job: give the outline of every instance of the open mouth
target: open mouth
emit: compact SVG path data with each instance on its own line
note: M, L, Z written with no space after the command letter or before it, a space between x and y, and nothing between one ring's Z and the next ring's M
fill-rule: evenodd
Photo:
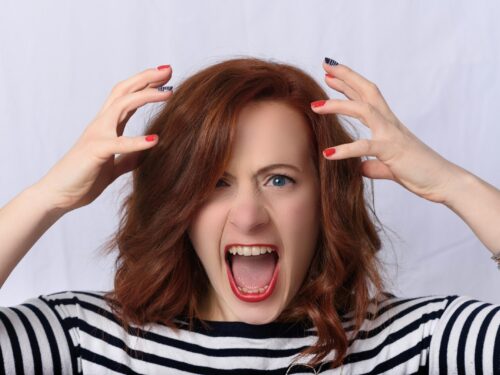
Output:
M244 249L247 253L243 254L243 248L235 247L226 252L226 256L225 260L229 282L233 293L241 300L248 302L259 302L268 298L272 293L275 287L278 277L279 271L279 257L278 252L271 248L259 248L261 253L259 254L257 248L253 248L254 256L249 253L249 248Z

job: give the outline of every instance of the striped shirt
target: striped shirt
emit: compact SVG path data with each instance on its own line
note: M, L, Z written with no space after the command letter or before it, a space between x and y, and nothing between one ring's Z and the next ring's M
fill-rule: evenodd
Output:
M315 369L306 366L309 356L296 361L298 352L315 343L317 337L313 325L274 322L262 325L254 325L241 322L210 322L211 329L207 330L197 322L192 331L188 330L186 319L180 318L175 320L178 331L159 324L150 324L125 331L103 298L103 291L65 291L29 299L17 306L0 308L0 374L275 374L310 374L315 373L334 374L483 374L500 374L500 306L475 300L467 296L426 296L414 298L404 298L388 295L378 305L379 314L375 314L373 303L358 336L350 339L347 355L341 368L330 369L333 352ZM353 329L351 313L344 315L342 323L348 336Z

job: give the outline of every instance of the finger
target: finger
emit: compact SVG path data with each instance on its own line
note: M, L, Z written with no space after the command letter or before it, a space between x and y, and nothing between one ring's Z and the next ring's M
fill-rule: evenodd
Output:
M364 176L374 179L382 179L395 180L395 177L391 170L382 162L378 160L374 159L369 159L371 160L366 160L362 162L361 167L361 171Z
M372 82L353 70L343 64L339 64L334 66L329 65L323 62L323 66L326 71L334 77L343 81L353 89L363 100L379 109L384 115L390 115L392 112L377 86Z
M142 151L136 151L126 154L122 154L115 158L114 163L114 172L113 179L115 179L122 175L131 171L135 169L139 165L140 157Z
M351 88L348 84L341 80L331 76L325 75L325 79L328 86L342 93L348 98L352 100L356 100L361 101L361 98L356 91Z
M134 115L137 110L138 109L135 109L131 111L126 115L125 119L118 124L116 132L117 136L122 136L126 125L131 117Z
M127 118L131 112L148 103L157 102L167 100L172 95L172 91L158 91L157 89L147 88L141 91L128 94L117 99L110 107L106 115L110 117L110 121L107 122L111 127L116 128L118 123L122 123Z
M119 124L117 128L117 136L121 136L123 134L124 130L124 129L130 118L134 115L137 110L138 109L135 109L127 113L125 117ZM158 85L158 86L162 85L162 83ZM154 86L155 85L151 86L154 87Z
M127 94L142 90L148 87L156 87L160 86L171 79L172 72L172 68L161 69L153 68L149 68L127 79L116 84L105 102L99 113L106 111L116 99Z
M336 99L325 100L323 105L319 105L322 101L318 101L311 103L311 109L317 113L327 114L328 113L335 113L350 116L359 119L362 123L373 131L375 131L385 125L386 121L376 109L371 105L365 102Z
M127 154L148 149L154 147L158 142L158 135L150 135L148 136L136 136L132 137L124 136L117 137L110 139L103 139L94 144L92 147L95 147L97 157L106 161L111 155L122 154ZM132 163L132 161L124 160L125 165L120 168L126 169L128 163ZM153 139L150 141L147 139Z
M326 156L325 152L327 149L323 151L325 158L332 160L338 160L355 157L370 156L379 156L383 151L382 142L380 141L366 139L362 139L354 142L336 146L330 149L334 149L334 153L329 156Z

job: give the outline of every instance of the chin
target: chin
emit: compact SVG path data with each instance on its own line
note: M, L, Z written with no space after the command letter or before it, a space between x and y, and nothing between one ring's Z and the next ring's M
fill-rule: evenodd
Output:
M280 294L284 292L278 286L275 290L272 296L266 300L259 302L246 302L241 300L233 294L226 299L227 305L231 311L234 318L238 321L243 322L248 324L261 325L273 322L279 317L287 303Z
M283 309L271 306L260 306L259 307L257 303L255 306L235 306L235 309L233 311L235 316L237 320L249 324L253 324L260 325L270 323L277 319Z
M274 293L264 300L259 302L251 302L243 301L235 294L233 289L231 295L226 297L226 306L228 306L230 310L234 320L250 324L260 325L270 323L276 320L283 311L287 304L287 299L288 293L282 294L284 293L283 288L279 286L274 289Z

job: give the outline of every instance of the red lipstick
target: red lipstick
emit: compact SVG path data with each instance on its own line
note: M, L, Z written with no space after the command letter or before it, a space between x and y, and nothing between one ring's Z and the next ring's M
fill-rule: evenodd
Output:
M275 288L277 281L280 268L279 261L279 254L276 246L267 244L254 244L250 245L236 244L230 244L225 247L225 258L226 268L227 274L231 288L234 294L241 300L245 302L260 302L266 299L271 296ZM278 258L271 280L267 289L262 293L244 293L243 291L239 290L235 280L232 274L231 266L229 263L229 257L227 256L229 248L233 246L261 246L272 247L276 252Z

